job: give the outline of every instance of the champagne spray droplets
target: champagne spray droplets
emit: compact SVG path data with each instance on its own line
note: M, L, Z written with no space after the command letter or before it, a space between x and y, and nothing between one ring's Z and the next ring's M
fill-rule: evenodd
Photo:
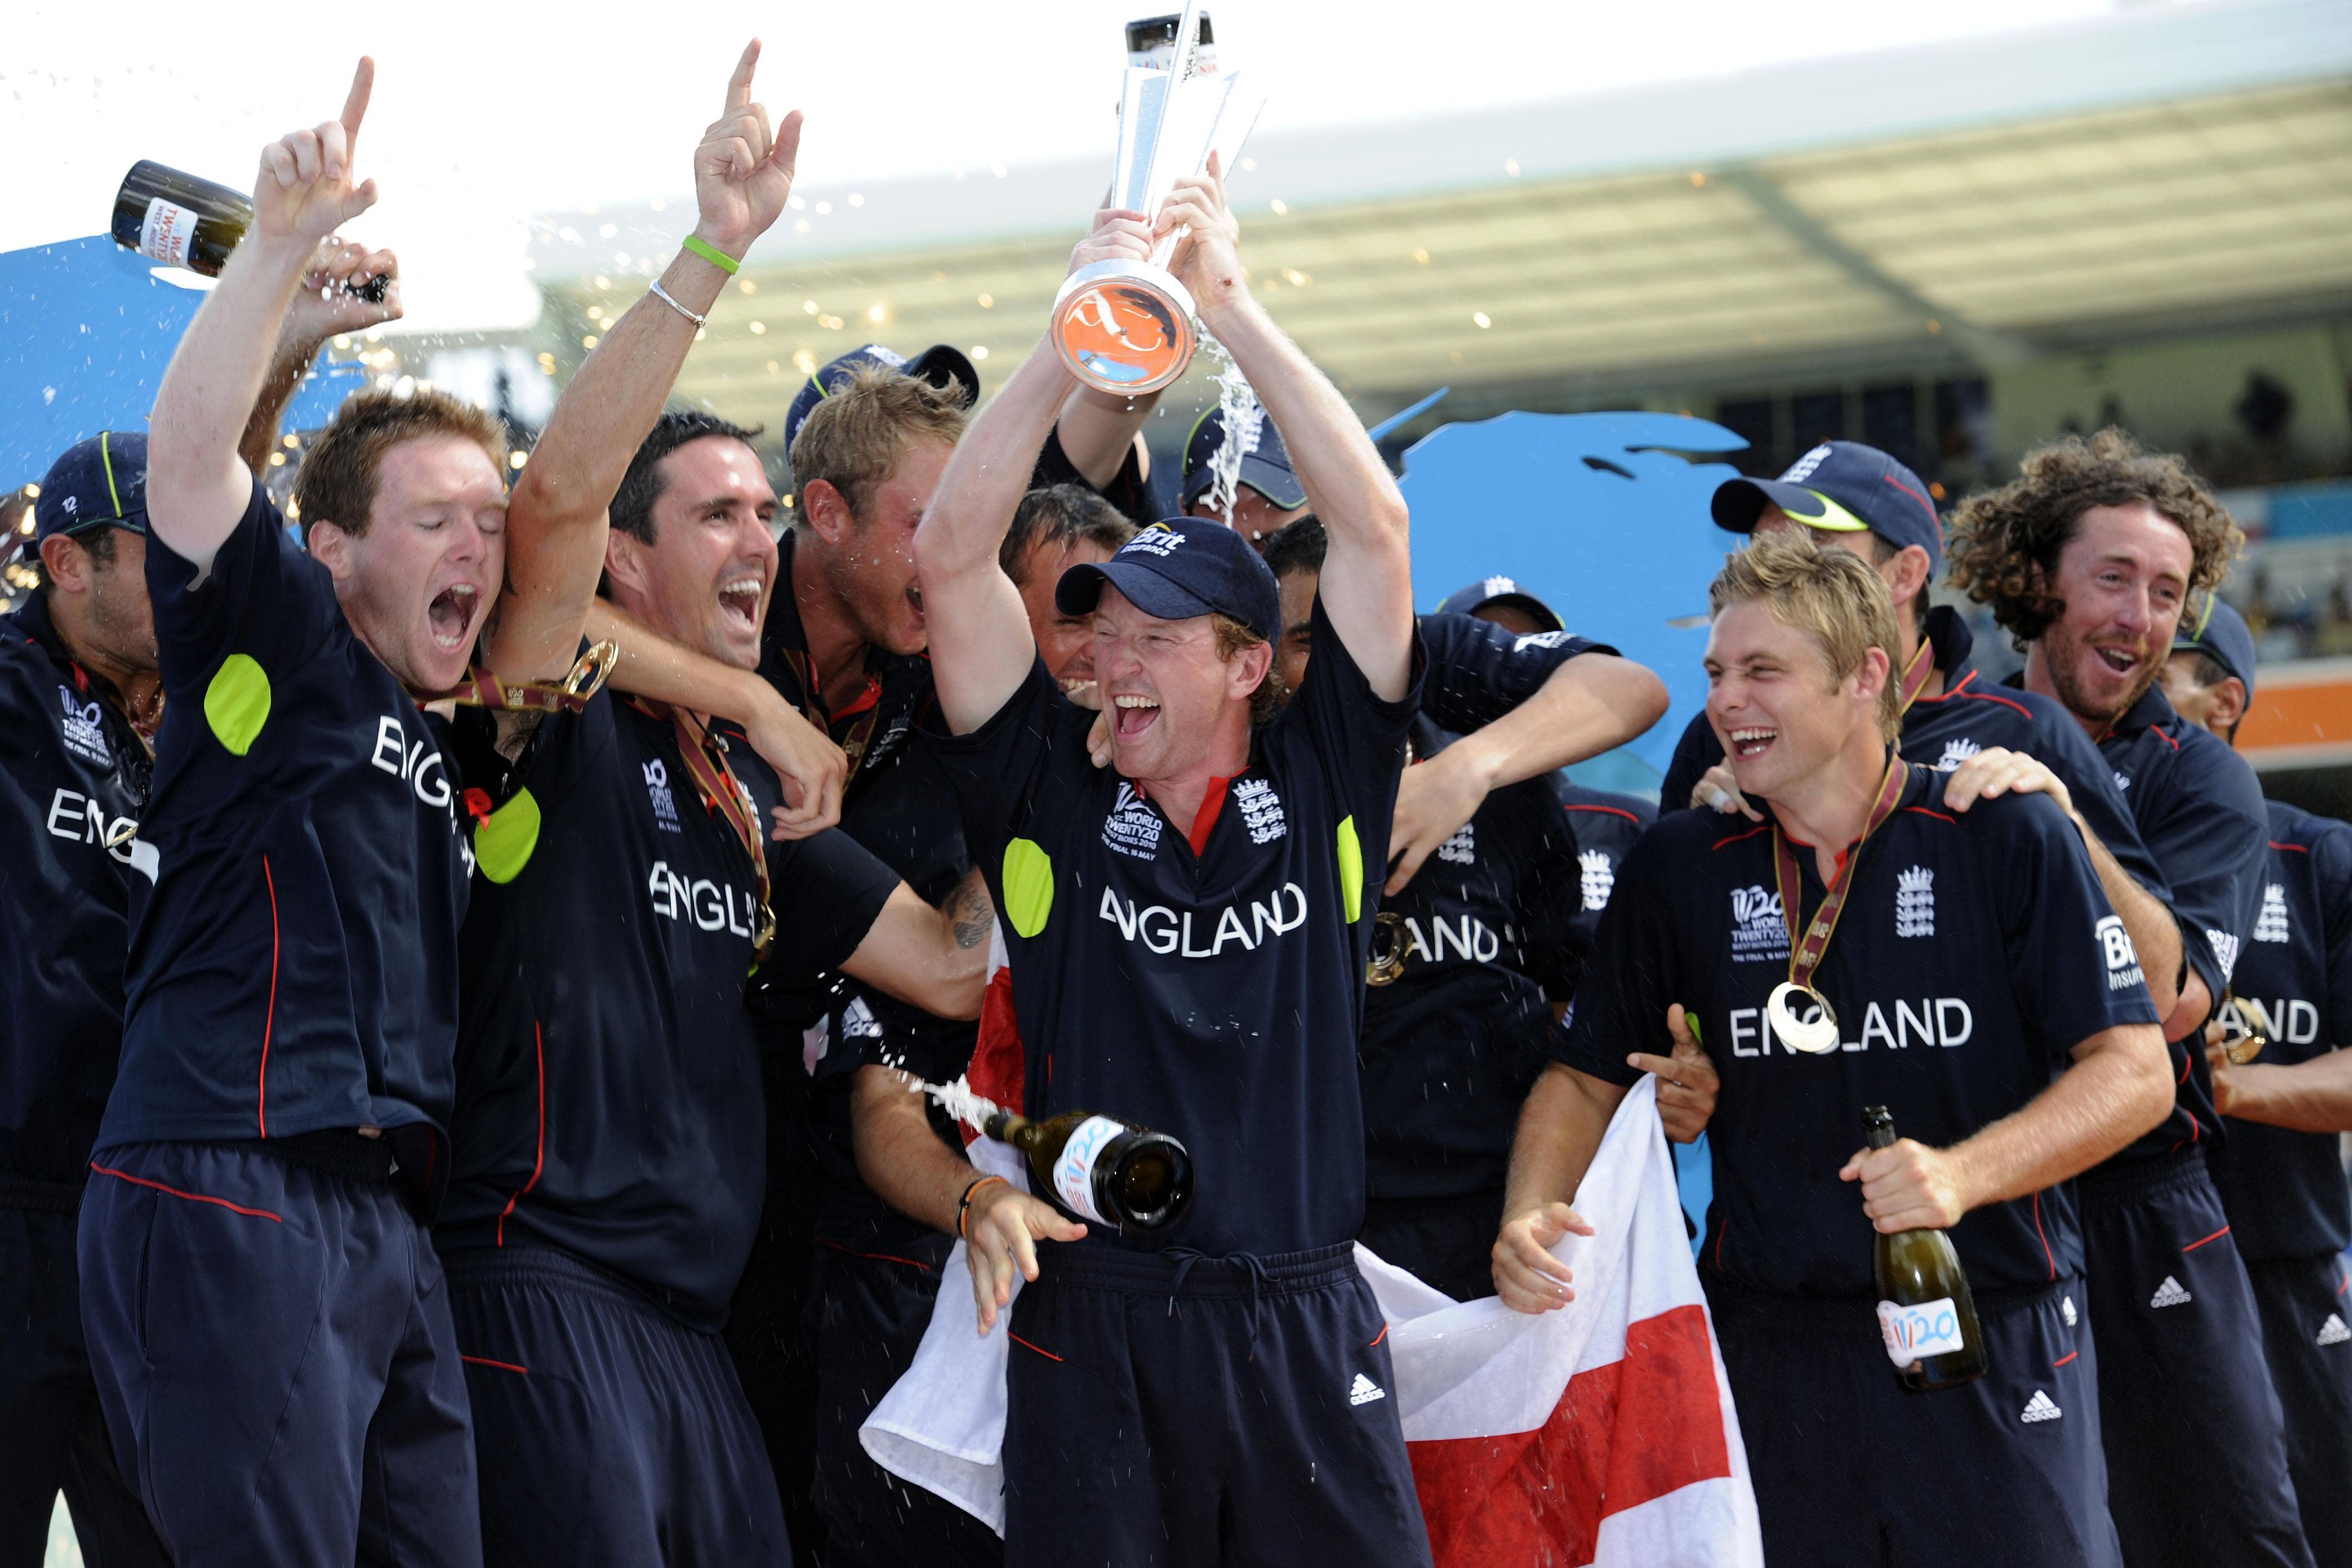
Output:
M1240 366L1215 339L1203 334L1202 344L1223 366L1213 379L1219 392L1218 406L1224 436L1209 462L1213 481L1206 497L1211 513L1222 517L1229 527L1234 526L1240 467L1244 456L1258 446L1265 413Z

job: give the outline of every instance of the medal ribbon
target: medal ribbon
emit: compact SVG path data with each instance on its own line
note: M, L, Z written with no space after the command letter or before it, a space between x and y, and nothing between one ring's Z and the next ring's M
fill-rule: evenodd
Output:
M832 716L824 709L812 663L804 650L787 647L779 650L799 683L803 695L803 714L830 736L832 728ZM869 674L867 695L874 700L846 734L837 739L846 758L846 779L854 780L878 721L880 694L874 679Z
M758 928L755 934L754 967L766 959L774 934L771 876L753 800L727 761L725 739L711 737L698 719L668 705L631 696L630 703L649 716L672 723L686 768L705 807L726 821L752 862L758 903Z
M1923 635L1916 650L1903 672L1899 686L1899 713L1906 714L1936 671L1931 643Z
M1909 768L1890 749L1886 769L1861 835L1840 865L1812 918L1800 937L1798 921L1802 876L1796 852L1775 820L1773 830L1776 883L1791 943L1789 980L1799 988L1808 990L1824 956L1842 909L1864 844L1891 817L1900 801Z

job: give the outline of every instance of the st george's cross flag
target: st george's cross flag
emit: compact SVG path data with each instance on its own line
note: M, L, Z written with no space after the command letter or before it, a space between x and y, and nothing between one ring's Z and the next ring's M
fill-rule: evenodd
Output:
M1654 1079L1645 1075L1622 1102L1573 1201L1596 1235L1567 1238L1555 1251L1575 1272L1575 1301L1539 1316L1514 1312L1494 1297L1459 1305L1359 1248L1358 1259L1390 1319L1392 1362L1405 1436L1437 1568L1510 1564L1541 1568L1759 1568L1763 1561L1756 1507L1733 1402L1691 1255L1672 1164L1656 1113Z

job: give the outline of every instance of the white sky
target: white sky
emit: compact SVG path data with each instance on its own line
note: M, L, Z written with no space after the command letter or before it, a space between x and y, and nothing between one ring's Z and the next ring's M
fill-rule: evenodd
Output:
M1013 165L1110 152L1109 117L1128 18L1181 8L1162 0L864 0L817 5L466 0L306 6L154 0L8 0L0 75L0 251L103 231L121 172L144 156L243 188L264 141L338 111L357 55L375 54L379 78L358 161L384 198L351 233L401 253L409 326L442 329L519 324L537 308L521 265L531 213L689 193L688 158L744 39L758 34L766 46L756 92L775 114L797 105L810 117L799 168L808 182L915 174L1001 160ZM2041 25L2100 13L2125 0L1659 0L1632 5L1569 0L1221 0L1211 5L1223 64L1262 71L1273 92L1261 130L1402 118Z

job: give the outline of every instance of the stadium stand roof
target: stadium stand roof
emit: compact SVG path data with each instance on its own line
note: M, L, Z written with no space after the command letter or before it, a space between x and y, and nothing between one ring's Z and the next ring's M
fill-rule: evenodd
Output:
M2121 8L2086 22L1429 119L1262 134L1232 186L1253 274L1276 316L1374 417L1441 383L1573 386L1588 398L1681 374L1714 382L1784 365L2005 364L2083 344L2300 319L2352 311L2352 7L2338 0L2211 0ZM988 349L982 374L1002 373L1028 348L1108 173L1103 158L799 193L803 204L753 255L688 366L680 392L740 418L772 418L805 368L867 340ZM634 298L676 236L676 215L647 204L536 220L532 257L551 313L583 338Z

